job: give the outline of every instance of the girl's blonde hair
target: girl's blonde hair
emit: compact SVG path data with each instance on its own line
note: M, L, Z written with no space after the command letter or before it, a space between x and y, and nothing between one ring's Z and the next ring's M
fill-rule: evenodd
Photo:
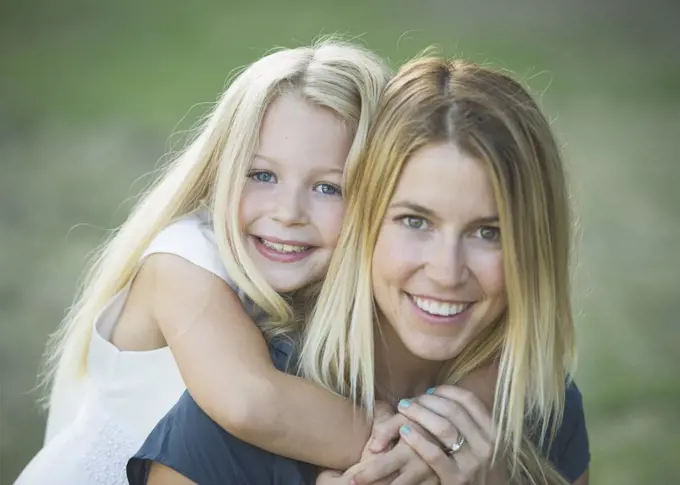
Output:
M378 109L363 161L349 182L349 205L338 245L316 307L306 331L301 360L302 373L327 388L350 398L371 412L374 404L374 327L376 312L372 291L371 272L373 254L382 221L405 165L416 150L430 143L453 142L486 165L495 192L503 240L502 249L509 306L501 320L481 333L459 356L444 365L437 383L455 383L469 372L497 358L500 362L494 409L498 431L497 444L510 451L514 470L519 456L520 472L525 465L530 472L551 474L550 466L536 465L538 453L526 443L526 432L539 433L542 440L558 428L563 413L566 379L575 353L568 272L570 231L568 199L561 157L549 124L532 98L519 83L502 73L462 61L428 57L407 63L387 86ZM526 422L539 423L539 429L527 430Z
M255 304L272 316L271 323L265 330L269 332L287 331L295 324L290 306L260 275L247 255L241 237L238 210L248 168L257 147L260 127L267 108L278 95L293 93L314 104L329 109L343 119L354 134L345 173L351 177L367 137L369 126L381 93L391 73L380 58L362 47L328 38L307 47L280 50L257 60L233 80L199 128L195 137L175 160L167 165L155 183L145 192L127 220L97 252L88 271L80 293L60 328L52 337L48 350L45 382L84 375L94 317L111 298L128 284L138 269L141 256L155 236L172 221L205 206L210 209L219 251L230 276Z

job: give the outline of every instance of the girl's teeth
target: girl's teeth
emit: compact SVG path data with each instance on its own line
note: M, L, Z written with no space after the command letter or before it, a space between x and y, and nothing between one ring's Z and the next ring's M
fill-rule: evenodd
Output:
M471 303L451 303L432 300L414 296L410 297L419 308L427 313L438 316L452 316L460 313L469 307Z
M281 244L265 240L266 239L260 239L263 245L281 253L294 253L306 251L310 247L306 246L302 246L285 244Z

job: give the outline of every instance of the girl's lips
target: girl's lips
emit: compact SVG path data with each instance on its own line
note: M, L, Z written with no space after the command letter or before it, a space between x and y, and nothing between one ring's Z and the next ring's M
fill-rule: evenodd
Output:
M258 252L271 261L283 263L293 263L301 261L305 259L312 254L315 248L310 246L295 245L278 243L272 244L267 244L268 240L264 240L256 236L252 236L253 243ZM285 246L290 246L306 247L306 249L300 250L286 251ZM284 251L278 250L278 246L284 248Z

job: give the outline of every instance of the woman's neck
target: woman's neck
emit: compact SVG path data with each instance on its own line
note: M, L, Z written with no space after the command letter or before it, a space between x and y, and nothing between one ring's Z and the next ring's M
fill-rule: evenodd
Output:
M422 394L429 388L436 385L436 377L444 362L428 361L414 355L408 350L399 336L389 324L382 325L378 324L376 329L375 348L375 371L376 393L377 399L388 401L392 404L402 398L410 398Z

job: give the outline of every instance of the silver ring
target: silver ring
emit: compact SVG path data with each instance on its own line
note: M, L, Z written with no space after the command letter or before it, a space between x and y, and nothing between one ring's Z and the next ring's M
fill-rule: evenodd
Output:
M461 434L459 434L458 440L452 445L447 449L447 456L451 456L459 451L463 447L466 442L466 441L465 437Z

